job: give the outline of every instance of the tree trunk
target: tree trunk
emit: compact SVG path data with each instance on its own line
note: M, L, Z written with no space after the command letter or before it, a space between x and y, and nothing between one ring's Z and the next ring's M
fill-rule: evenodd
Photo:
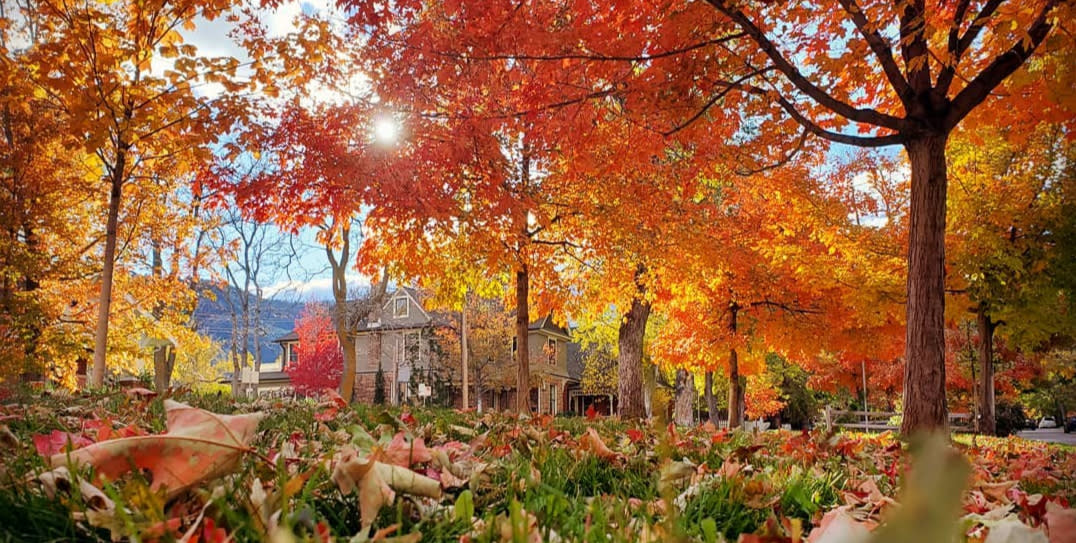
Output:
M639 281L646 268L640 265L637 269L635 276L637 291L629 310L621 321L618 333L618 379L619 415L625 419L640 419L646 417L646 410L643 393L642 369L644 336L651 306L645 299L645 288Z
M169 388L173 366L169 361L174 359L174 346L163 345L155 347L153 352L154 374L154 387L158 392L163 393ZM163 279L163 256L162 245L159 240L154 240L152 245L151 262L152 276L158 280ZM163 317L165 306L163 302L159 302L154 308L152 314L155 320L160 321Z
M239 356L238 337L239 339L239 315L234 310L231 315L232 327L232 332L230 342L230 353L233 366L232 379L231 377L232 395L236 398L240 396L240 379L242 367Z
M175 347L165 346L155 348L153 353L154 367L154 385L156 390L161 393L165 392L170 386L171 378L174 368L174 363L176 355L175 351Z
M902 433L909 434L921 431L947 430L947 416L944 356L944 318L945 234L947 178L945 158L946 135L932 134L905 143L911 166L911 189L907 292L907 323L903 402L904 406Z
M530 408L529 355L528 339L529 331L529 277L527 265L523 264L516 274L516 316L517 402L517 412L521 414L530 414Z
M713 371L706 371L704 381L704 396L708 411L708 420L715 425L717 425L719 421L716 399L713 393Z
M346 277L347 266L350 261L350 224L345 223L341 231L341 252L338 259L331 245L326 244L325 249L330 266L332 286L334 301L334 326L339 346L342 352L343 367L338 390L341 397L348 402L354 401L354 391L357 367L357 356L354 338L350 336L348 308L347 302L348 292Z
M977 429L980 434L991 435L996 435L995 397L994 389L993 338L996 326L981 304L978 311L978 329L980 340L978 352L980 368L979 403L979 416Z
M729 398L728 405L729 429L741 427L744 421L745 405L745 385L743 377L739 373L737 349L731 348L729 356ZM730 320L729 325L730 337L735 341L738 331L738 313L740 306L734 302L730 304Z
M690 426L694 425L694 401L696 396L693 375L685 369L677 369L675 384L675 392L673 420L675 424L682 426Z
M112 171L108 213L106 223L106 236L99 298L98 317L95 332L94 355L90 383L91 387L100 387L104 385L111 300L112 296L113 278L117 245L118 218L122 197L122 190L126 166L126 152L119 152Z
M742 426L745 416L745 389L743 377L740 375L738 365L738 354L735 348L730 350L729 371L729 429L738 428Z
M262 315L262 298L263 292L259 285L255 285L255 294L253 312L253 324L252 328L253 354L254 371L260 374L261 365L263 361L261 353Z

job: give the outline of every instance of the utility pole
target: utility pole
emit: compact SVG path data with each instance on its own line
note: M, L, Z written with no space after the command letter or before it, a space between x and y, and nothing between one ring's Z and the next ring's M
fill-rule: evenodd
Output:
M469 368L468 364L469 360L469 351L467 335L467 302L469 288L465 288L461 316L461 343L462 365L462 393L463 409L469 409Z
M865 365L865 358L861 362L862 373L863 391L863 399L864 421L865 426L869 424L869 416L866 414L869 410L867 404L867 381Z

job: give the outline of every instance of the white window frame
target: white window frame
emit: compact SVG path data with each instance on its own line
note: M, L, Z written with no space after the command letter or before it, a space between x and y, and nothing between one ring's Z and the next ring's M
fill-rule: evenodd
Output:
M557 384L551 384L549 390L550 397L548 402L550 410L550 415L556 415L558 406L557 405Z
M409 315L409 301L407 297L403 296L401 297L397 297L393 299L393 319L403 318L407 318ZM398 310L400 301L404 302L402 315Z

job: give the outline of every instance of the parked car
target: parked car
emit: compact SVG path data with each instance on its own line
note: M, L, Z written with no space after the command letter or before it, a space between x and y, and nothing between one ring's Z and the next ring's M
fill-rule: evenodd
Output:
M1070 417L1065 424L1064 431L1067 433L1076 432L1076 417Z
M1039 421L1038 426L1039 429L1058 428L1055 420L1053 416L1048 416L1044 417Z

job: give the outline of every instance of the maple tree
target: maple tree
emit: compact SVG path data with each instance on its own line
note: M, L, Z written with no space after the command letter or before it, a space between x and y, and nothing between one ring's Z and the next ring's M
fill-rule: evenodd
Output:
M321 304L309 303L304 308L295 325L295 331L299 339L297 350L298 362L286 364L284 370L288 375L295 390L303 394L313 394L326 389L338 389L343 371L343 353L336 336L333 321L333 311Z
M462 312L466 311L469 382L474 387L477 409L481 412L485 409L484 399L487 391L498 391L510 388L515 381L511 338L514 334L514 318L503 306L500 299L469 295L461 310L459 327L453 319L449 326L439 327L435 332L442 355L441 363L453 375L462 373L463 348L462 329ZM464 408L471 407L465 404Z
M352 20L369 34L372 57L385 64L370 71L390 99L406 93L400 89L426 84L447 101L433 104L443 110L448 103L466 104L468 116L550 117L566 111L553 126L581 141L589 133L587 103L615 102L614 108L659 134L697 143L703 149L714 142L710 128L749 125L739 142L759 154L776 154L799 145L793 128L836 143L870 147L903 145L911 163L909 251L904 429L908 431L945 426L943 329L945 204L947 194L945 145L952 130L977 108L1001 103L987 98L1018 70L1027 69L1053 80L1064 68L1024 64L1038 48L1065 49L1071 42L1052 30L1071 15L1071 4L1048 0L1018 9L1002 1L964 2L936 7L925 2L841 1L827 8L762 4L666 2L626 14L612 7L569 1L526 6L508 2L457 2L433 7L418 0L390 6L356 6ZM635 167L650 159L654 138L638 138L623 162ZM1035 97L1042 109L1055 112L1044 84L1024 85L1020 94ZM745 117L734 118L740 111L771 122L756 131ZM500 86L474 84L497 76ZM422 111L428 102L418 101L413 108Z
M1059 281L1058 254L1073 241L1064 237L1065 224L1073 219L1064 210L1071 206L1073 150L1062 124L1037 123L1023 131L1018 127L959 132L950 146L954 187L950 201L953 280L952 287L966 294L968 310L975 315L978 340L978 397L979 432L995 434L994 399L994 337L999 331L1013 343L1031 351L1058 335L1071 336L1076 329L1068 302L1072 297L1071 286Z
M28 3L20 8L20 28L32 35L30 46L16 54L13 60L30 82L23 97L55 112L64 129L79 139L78 149L86 154L86 183L92 182L96 192L107 194L99 223L103 223L99 286L91 384L99 387L105 378L109 320L117 260L122 246L124 203L132 200L138 192L160 180L176 182L208 157L206 146L227 128L224 116L215 116L210 100L193 92L198 82L215 82L235 91L230 79L239 63L233 59L204 57L184 42L179 30L191 29L196 18L212 19L232 4L228 2L152 2L131 10L125 1L111 4L79 2L75 3ZM63 77L53 77L53 71L34 68L63 63Z

